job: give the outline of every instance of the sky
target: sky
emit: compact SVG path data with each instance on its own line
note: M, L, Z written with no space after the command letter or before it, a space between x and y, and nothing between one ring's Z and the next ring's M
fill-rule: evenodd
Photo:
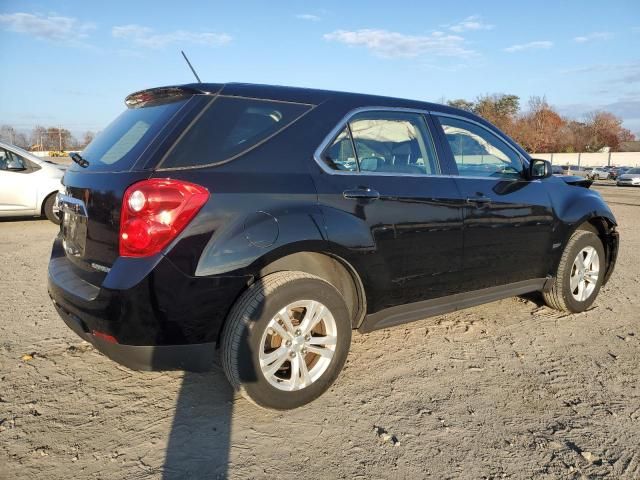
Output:
M596 109L609 110L624 120L624 125L640 137L640 0L496 1L396 1L388 2L331 0L317 3L298 1L152 1L0 0L0 122L28 131L36 124L68 127L74 133L103 129L124 107L124 97L131 92L150 87L194 82L193 76L179 53L183 48L204 82L252 82L351 91L441 102L445 99L473 99L483 94L502 93L519 95L524 108L530 96L543 96L562 114L578 120Z

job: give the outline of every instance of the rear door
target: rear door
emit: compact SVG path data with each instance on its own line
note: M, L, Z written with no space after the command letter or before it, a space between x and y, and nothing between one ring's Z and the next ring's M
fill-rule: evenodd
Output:
M345 249L343 254L362 272L369 291L369 313L393 306L444 296L456 292L462 265L462 203L453 178L444 175L428 127L428 119L420 113L400 111L386 111L382 109L357 113L345 124L339 126L318 160L322 168L314 177L320 203L324 213L329 241Z
M544 278L548 272L552 246L553 211L544 180L527 180L524 175L525 164L521 155L511 144L498 133L480 123L459 117L438 114L433 116L441 127L439 134L443 136L445 148L454 161L458 171L455 180L466 204L464 208L464 241L463 278L465 291L474 290L538 278Z

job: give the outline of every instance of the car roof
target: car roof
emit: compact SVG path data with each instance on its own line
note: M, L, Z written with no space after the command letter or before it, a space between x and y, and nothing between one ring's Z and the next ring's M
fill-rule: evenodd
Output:
M231 83L196 83L158 87L132 93L127 98L147 92L176 89L191 93L232 96L239 96L243 97L319 105L330 100L348 102L351 108L366 107L392 107L434 111L468 117L476 121L487 123L484 119L468 111L446 105L403 98L311 88L260 84L229 82Z
M464 117L487 126L491 129L497 129L497 127L471 112L446 105L402 98L367 94L299 87L247 83L229 82L231 83L195 83L157 87L132 93L127 98L127 102L137 96L145 97L148 93L153 95L154 91L160 92L174 90L181 90L186 93L194 94L221 95L309 104L315 106L328 102L343 106L347 104L349 110L365 107L383 107L412 109L444 113ZM526 159L530 158L528 153L516 142L505 133L501 132L504 137L510 139L512 143Z

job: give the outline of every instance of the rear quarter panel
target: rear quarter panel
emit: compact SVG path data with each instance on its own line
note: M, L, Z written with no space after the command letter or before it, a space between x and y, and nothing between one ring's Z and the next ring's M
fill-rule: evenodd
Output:
M321 212L318 207L316 190L308 170L307 161L311 161L315 143L306 133L313 130L313 115L307 115L265 143L232 161L216 166L166 171L157 170L153 176L178 178L204 186L210 191L210 200L165 254L186 274L197 276L256 273L257 265L290 253L305 250L319 251L326 247L326 240Z

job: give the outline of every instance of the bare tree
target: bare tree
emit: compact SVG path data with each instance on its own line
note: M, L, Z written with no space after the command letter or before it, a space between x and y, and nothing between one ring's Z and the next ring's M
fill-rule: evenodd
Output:
M14 144L15 141L16 131L12 126L4 124L0 126L0 140L1 140L7 143Z
M41 151L45 150L45 144L47 137L47 130L44 126L36 125L32 130L30 137L31 150Z
M75 142L69 130L59 127L48 127L46 130L46 149L53 150L59 150L61 151L69 149Z
M599 111L588 114L586 123L589 134L589 140L587 146L588 151L598 151L607 146L614 151L618 149L622 141L627 141L633 136L630 131L622 127L622 120L609 112Z
M18 131L15 135L14 140L14 145L15 145L21 148L28 150L30 146L29 143L27 135L23 132Z
M83 136L83 140L81 146L81 148L85 148L95 137L95 133L92 131L86 131Z

